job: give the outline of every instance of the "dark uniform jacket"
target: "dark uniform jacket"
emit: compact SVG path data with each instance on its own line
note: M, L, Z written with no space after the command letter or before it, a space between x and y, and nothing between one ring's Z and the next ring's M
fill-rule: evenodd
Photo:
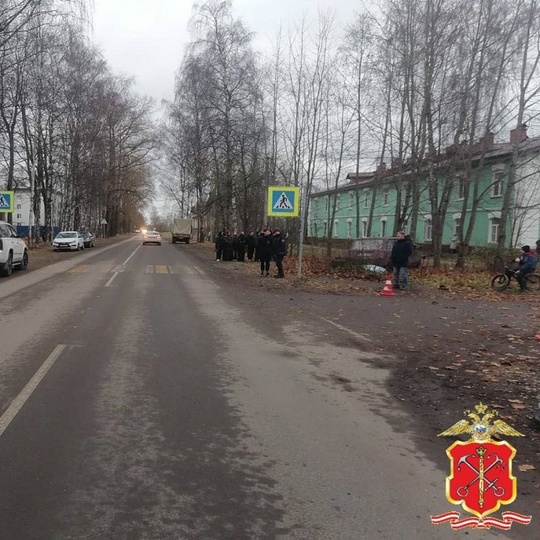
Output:
M279 235L280 236L274 236L273 241L273 249L274 257L278 257L282 259L286 254L287 252L285 240Z
M273 253L273 240L271 236L262 235L259 239L257 245L257 256L262 260L271 260Z
M394 244L391 255L391 262L394 267L408 267L408 260L413 251L413 246L411 241L406 239L398 239Z

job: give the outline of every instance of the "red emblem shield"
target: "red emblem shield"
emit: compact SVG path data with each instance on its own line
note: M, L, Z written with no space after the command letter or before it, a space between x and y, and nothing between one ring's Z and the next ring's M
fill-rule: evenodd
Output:
M465 442L457 441L446 450L451 462L451 473L446 480L446 494L449 501L454 504L460 505L469 512L481 518L498 510L501 504L511 504L517 497L517 483L516 478L512 476L512 460L517 452L508 442Z

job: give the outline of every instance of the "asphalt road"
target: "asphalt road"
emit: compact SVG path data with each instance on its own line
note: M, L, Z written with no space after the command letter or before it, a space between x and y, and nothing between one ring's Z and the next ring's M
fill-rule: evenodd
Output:
M292 324L266 316L259 307L241 302L244 291L230 288L214 272L208 273L184 245L141 246L135 238L96 253L85 253L58 265L0 282L0 538L8 540L91 539L346 539L397 539L514 538L513 532L451 532L449 525L432 526L429 516L451 510L444 494L444 473L418 450L406 429L407 417L385 392L386 367L396 360L373 344L369 337L304 311ZM319 367L330 363L349 378L330 382ZM332 333L344 336L340 345L325 337ZM347 386L352 380L363 382L350 393Z

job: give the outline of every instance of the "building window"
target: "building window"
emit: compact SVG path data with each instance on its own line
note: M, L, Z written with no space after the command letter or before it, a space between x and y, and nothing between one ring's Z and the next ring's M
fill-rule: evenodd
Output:
M335 237L339 237L339 221L337 220L334 221L334 225L333 236Z
M323 237L326 237L327 236L327 232L328 226L326 220L323 224L324 229L323 230Z
M316 219L318 216L318 212L319 206L318 201L319 203L318 199L316 199L313 201L313 205L312 207L313 211L313 215Z
M458 183L458 199L463 199L465 196L465 185L466 187L465 179L461 177L460 177L457 179Z
M17 204L16 207L16 209L20 210L21 208L21 204Z
M383 206L388 206L389 202L389 188L384 188L383 193Z
M329 211L328 210L328 197L325 197L325 212Z
M386 237L387 233L387 222L386 220L382 220L381 223L381 235L382 237Z
M362 221L362 237L367 237L368 235L368 224L366 220Z
M349 194L349 212L351 213L354 206L354 192L351 191Z
M364 207L365 209L369 208L369 190L364 190Z
M347 238L352 238L352 222L353 221L349 220L347 222Z
M454 219L454 231L453 229L454 234L460 235L461 233L461 218L458 218Z
M340 197L341 199L339 192L336 196L336 210L337 212L340 208Z
M401 204L404 205L406 204L407 200L408 191L409 187L407 184L403 184L401 190Z
M504 174L505 174L503 170L495 170L493 174L492 193L492 197L499 197L503 195L503 184Z
M430 219L425 219L424 224L424 237L425 241L432 241L432 220Z
M17 219L21 219L22 218L22 214L17 214L16 217Z
M492 243L496 243L498 242L499 232L500 218L492 218L490 221L490 231L489 242Z

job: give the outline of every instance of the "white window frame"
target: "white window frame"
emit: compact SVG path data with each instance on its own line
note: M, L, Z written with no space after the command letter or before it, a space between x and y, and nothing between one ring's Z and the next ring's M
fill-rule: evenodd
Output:
M389 202L389 188L387 187L383 189L383 206L388 206Z
M403 183L401 189L401 204L404 205L407 199L407 194L409 186L409 184L407 183Z
M367 237L367 233L368 225L367 219L363 219L365 220L362 220L362 237Z
M341 199L341 194L339 193L337 194L336 195L336 201L335 199L336 205L335 204L336 211L339 211L340 207Z
M387 221L386 219L382 219L381 222L381 237L386 237L387 233Z
M353 191L352 190L349 194L349 213L352 213L354 206L355 206L354 201L355 196Z
M352 238L352 221L353 220L349 219L347 221L347 230L346 235L347 233L347 238L350 239Z
M500 227L500 217L492 216L489 221L489 232L488 243L495 244L498 242L499 231Z
M324 221L323 224L323 237L326 238L328 233L328 225L327 221Z
M459 235L461 230L462 224L462 216L460 212L458 213L454 213L452 217L453 219L453 234L457 234Z
M427 241L432 241L433 239L433 228L432 221L431 217L426 217L424 220L424 240Z
M458 185L457 186L457 199L459 200L463 200L465 195L465 187L466 183L464 178L460 176L460 177L457 178Z
M333 237L335 238L339 238L339 220L334 220Z
M502 197L503 193L503 186L505 174L505 171L503 167L498 167L494 166L492 170L492 178L491 197L495 198Z
M363 204L364 209L368 209L369 207L369 191L368 189L364 189L364 206Z

